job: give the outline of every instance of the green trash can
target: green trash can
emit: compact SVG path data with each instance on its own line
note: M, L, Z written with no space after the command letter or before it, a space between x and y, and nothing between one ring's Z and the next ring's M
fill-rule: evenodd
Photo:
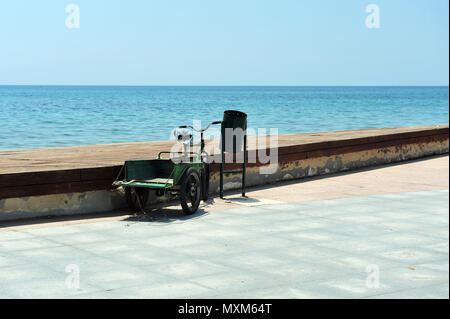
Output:
M221 129L221 134L222 138L221 149L223 148L225 152L235 154L239 153L243 151L244 138L245 132L247 128L247 114L239 111L232 110L228 110L224 112L224 114ZM232 135L230 133L236 133ZM232 140L230 139L232 136ZM225 147L222 146L225 145Z

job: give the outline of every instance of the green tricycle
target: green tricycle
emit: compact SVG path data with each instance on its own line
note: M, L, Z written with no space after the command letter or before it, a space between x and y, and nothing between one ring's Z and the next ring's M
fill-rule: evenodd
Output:
M179 126L178 129L185 130L184 134L180 134L176 136L177 141L182 143L185 147L184 152L176 152L164 151L159 153L156 159L148 160L126 160L118 177L113 183L114 188L122 186L125 190L125 199L131 211L145 213L144 209L147 203L150 191L154 191L157 196L178 196L184 213L189 216L197 211L201 200L207 201L209 193L209 178L210 172L209 167L208 154L205 150L205 142L202 134L213 125L222 124L222 135L223 137L224 124L228 126L242 126L244 122L246 128L246 114L238 111L225 111L224 121L215 121L211 123L204 129L197 129L190 125ZM220 194L223 199L223 173L227 173L223 169L223 163L221 163L220 178ZM200 132L200 143L194 145L192 131ZM187 151L188 146L200 146L198 153ZM243 197L245 186L245 162L244 160L243 179ZM172 158L163 158L163 155L168 155ZM224 150L222 150L222 158L224 158ZM244 143L246 146L246 135ZM224 137L221 142L224 143ZM119 180L120 176L124 178Z

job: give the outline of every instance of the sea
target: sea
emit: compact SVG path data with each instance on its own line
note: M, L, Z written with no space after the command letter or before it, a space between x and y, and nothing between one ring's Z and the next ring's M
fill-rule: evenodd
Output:
M0 150L13 150L33 148L164 140L170 139L173 128L182 125L191 125L196 121L196 125L206 126L209 122L222 120L224 110L238 110L248 114L248 127L260 132L276 128L279 134L391 127L442 124L449 124L449 86L433 87L308 87L288 87L178 86L0 86Z

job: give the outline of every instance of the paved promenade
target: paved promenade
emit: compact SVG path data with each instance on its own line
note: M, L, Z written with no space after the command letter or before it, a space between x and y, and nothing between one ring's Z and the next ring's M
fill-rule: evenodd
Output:
M47 221L39 224L7 225L0 229L0 298L307 298L449 298L449 226L448 155L428 159L327 177L280 184L270 187L249 189L247 201L231 195L224 201L213 199L193 216L185 217L180 214L178 205L155 210L146 219L120 215L96 219Z

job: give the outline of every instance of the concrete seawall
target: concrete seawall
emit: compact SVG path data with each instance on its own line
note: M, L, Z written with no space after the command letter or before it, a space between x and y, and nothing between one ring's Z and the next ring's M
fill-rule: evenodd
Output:
M6 220L44 216L82 214L108 211L126 208L125 202L120 190L111 190L111 183L117 176L124 160L136 158L154 158L159 151L169 150L174 142L156 142L128 143L14 151L0 151L0 220ZM266 166L257 158L255 163L249 163L247 173L247 186L254 186L286 180L296 179L415 159L435 155L445 154L449 152L449 125L375 129L280 135L277 148L278 156L278 166L274 174L260 174L260 169ZM211 164L211 192L218 192L219 164ZM240 177L229 173L225 180L225 189L234 189L240 187ZM151 203L165 200L151 195ZM229 164L226 169L239 167L239 164Z

